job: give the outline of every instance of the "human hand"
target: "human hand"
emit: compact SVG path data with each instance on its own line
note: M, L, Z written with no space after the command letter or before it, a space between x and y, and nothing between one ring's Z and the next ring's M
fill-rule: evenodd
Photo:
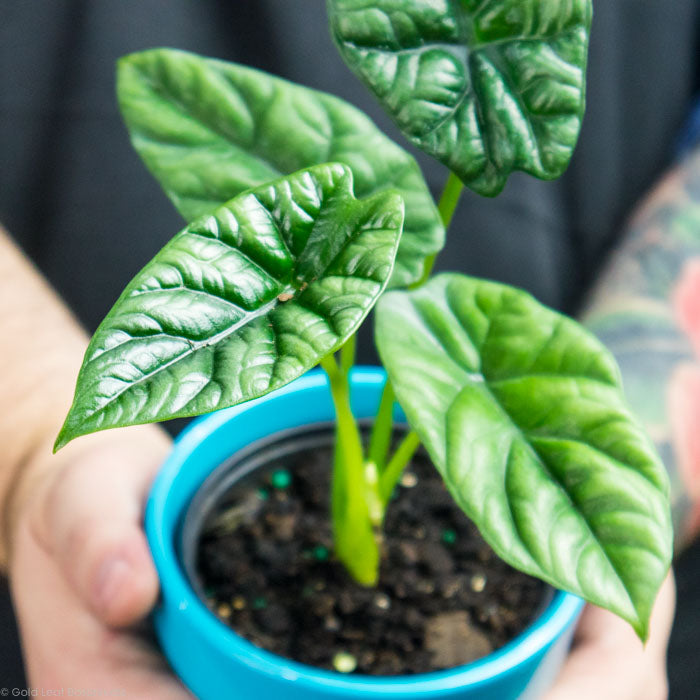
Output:
M154 604L158 588L157 577L140 523L147 490L168 447L168 440L156 429L149 427L89 436L59 454L61 464L54 464L50 479L42 479L42 469L24 479L30 494L18 510L11 570L11 582L20 625L29 680L31 687L91 689L134 697L177 699L190 696L168 671L158 653L130 627L144 617ZM666 697L666 651L675 603L674 583L671 574L661 589L652 618L650 642L643 648L629 625L610 613L588 605L578 625L573 650L556 684L544 700L608 699L655 700Z
M169 671L157 651L132 627L150 611L158 595L158 580L141 524L143 509L149 486L169 447L169 441L161 431L151 426L93 435L76 442L22 477L21 503L15 507L11 527L14 542L10 571L11 588L18 618L29 683L32 688L56 689L71 688L123 697L176 700L191 697Z
M611 613L590 605L585 608L578 625L572 650L559 677L554 686L545 696L544 700L661 700L667 698L666 652L675 608L675 585L671 572L661 588L651 619L649 642L643 646L629 625Z

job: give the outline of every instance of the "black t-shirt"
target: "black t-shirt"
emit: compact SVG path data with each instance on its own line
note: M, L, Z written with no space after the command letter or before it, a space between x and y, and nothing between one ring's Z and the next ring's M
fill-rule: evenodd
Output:
M184 224L131 149L114 98L114 61L122 54L155 46L171 46L243 63L340 96L365 110L393 138L413 152L375 102L339 59L328 33L324 0L220 0L0 0L0 219L32 257L89 329L94 329L133 274ZM485 200L467 191L462 199L438 266L512 283L532 291L541 301L572 313L607 252L614 245L626 215L667 164L697 83L700 61L697 41L700 4L695 0L602 0L596 2L589 64L588 107L580 142L569 171L559 181L543 183L518 173L497 200ZM416 155L435 194L446 178L445 168L421 154ZM366 338L361 353L371 362L372 352ZM0 685L13 685L1 677L7 665L0 660Z

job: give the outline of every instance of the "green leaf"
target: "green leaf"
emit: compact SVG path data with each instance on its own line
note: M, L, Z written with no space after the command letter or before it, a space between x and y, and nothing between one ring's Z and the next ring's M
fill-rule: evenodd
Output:
M577 140L585 106L585 77L589 31L592 13L590 0L378 0L370 4L363 0L328 0L332 31L345 61L382 103L410 141L449 167L465 184L480 194L492 196L501 191L511 171L522 170L543 179L557 178L566 169Z
M170 49L157 49L125 56L118 63L118 96L122 112L130 132L134 146L187 222L208 213L243 191L301 169L330 161L343 163L352 169L356 196L364 197L393 188L401 194L406 205L405 225L390 286L406 286L421 278L425 258L438 252L444 244L444 230L432 198L414 158L385 136L363 113L342 100L245 67Z
M631 623L642 638L646 638L653 601L670 565L672 541L666 473L651 443L624 403L617 366L610 354L594 336L573 321L540 305L530 295L506 286L445 273L414 292L389 292L376 307L376 338L380 354L409 423L422 440L456 500L500 557L515 567L615 612Z
M194 415L241 403L284 385L318 363L354 333L383 290L391 272L403 221L403 202L398 194L387 191L359 201L352 196L352 172L342 164L327 164L306 170L236 197L209 216L198 219L173 238L131 282L98 329L88 347L78 380L74 402L56 444L57 449L79 435L109 428Z

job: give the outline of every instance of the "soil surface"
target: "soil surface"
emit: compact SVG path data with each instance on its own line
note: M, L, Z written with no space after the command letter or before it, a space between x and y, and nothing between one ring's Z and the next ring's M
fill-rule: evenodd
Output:
M425 454L419 452L404 474L386 517L380 582L373 590L357 585L333 557L328 507L332 454L329 448L301 452L244 480L226 494L206 524L198 554L198 567L208 606L228 625L257 645L275 653L319 668L376 675L412 674L432 671L470 662L499 647L520 633L540 610L548 590L541 582L516 571L499 560L454 502Z

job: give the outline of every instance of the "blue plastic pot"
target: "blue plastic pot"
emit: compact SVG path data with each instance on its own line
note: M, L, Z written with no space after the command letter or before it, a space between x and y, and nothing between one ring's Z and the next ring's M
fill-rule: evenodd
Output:
M362 698L405 700L424 700L440 698L474 698L500 700L537 697L551 682L565 656L582 603L581 599L557 591L549 605L528 629L500 650L476 662L446 671L410 676L389 677L349 676L313 668L259 649L220 622L196 595L178 559L177 540L184 512L197 490L214 469L249 444L283 430L332 420L334 411L325 375L314 372L263 398L201 418L183 432L155 482L147 508L146 529L161 582L162 597L153 617L162 648L175 671L200 700L231 698L241 700L320 700ZM352 403L357 417L374 417L385 380L384 370L359 367L352 373Z

